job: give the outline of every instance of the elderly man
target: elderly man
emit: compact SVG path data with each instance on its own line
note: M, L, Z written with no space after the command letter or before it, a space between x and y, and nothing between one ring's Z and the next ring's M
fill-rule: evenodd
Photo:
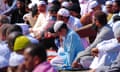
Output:
M66 23L68 28L73 29L71 30L76 30L80 28L81 26L82 28L82 25L79 19L78 18L71 15L70 14L69 10L65 9L66 8L62 8L58 11L57 16L57 20L65 21L63 22ZM88 45L88 43L86 39L84 38L81 39L84 45L84 47L87 47Z
M67 69L71 68L71 65L76 56L79 51L83 51L84 50L83 43L82 45L81 40L77 33L76 33L72 30L69 29L66 24L62 21L57 21L54 26L54 31L59 35L57 36L61 36L63 40L62 45L63 43L62 47L63 45L63 50L65 51L61 52L60 56L59 54L59 59L58 57L54 59L51 61L52 65L56 65L55 66L59 65L59 68L61 66L66 69L67 67Z

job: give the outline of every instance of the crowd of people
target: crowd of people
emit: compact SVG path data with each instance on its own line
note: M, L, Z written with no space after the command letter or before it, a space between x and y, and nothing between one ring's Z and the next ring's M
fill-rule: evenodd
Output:
M88 72L120 72L120 0L0 0L0 72L57 72L60 70L86 70L86 68ZM49 58L51 54L54 57ZM50 54L49 51L53 51Z

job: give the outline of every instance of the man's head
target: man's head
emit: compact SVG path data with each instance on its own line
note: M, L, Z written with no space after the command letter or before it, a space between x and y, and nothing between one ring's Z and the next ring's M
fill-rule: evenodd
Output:
M66 24L68 22L70 14L69 10L65 9L66 8L62 8L58 11L57 16L57 20L60 20L65 22Z
M107 12L109 13L113 13L112 6L113 2L111 1L106 1L105 5L106 7Z
M4 24L10 24L10 21L8 17L4 15L0 15L0 26Z
M68 8L70 12L71 15L77 17L79 17L80 19L79 15L80 17L80 13L81 9L79 5L78 4L74 4Z
M90 7L93 11L100 10L101 10L101 8L100 4L96 1L92 1L91 3L90 1Z
M0 28L0 40L5 41L7 37L7 31L10 26L11 28L11 24L3 24Z
M65 37L68 31L68 28L66 24L62 21L56 21L55 25L54 26L54 30L57 34L58 33L59 36Z
M17 4L16 4L18 9L20 9L24 7L24 2L21 0L17 0Z
M37 4L38 9L38 13L42 13L41 12L43 13L46 12L46 2L44 1L39 1Z
M37 44L33 44L27 47L26 48L24 51L25 63L24 61L25 67L26 69L31 72L36 66L45 61L46 61L47 57L45 49L43 45Z
M59 6L57 5L53 5L48 9L50 16L55 16L56 18L57 14L58 10L59 10Z
M112 8L114 13L119 13L120 11L120 1L119 0L115 0L113 3Z
M94 21L97 27L101 27L107 24L107 16L104 12L100 11L96 11L94 15Z

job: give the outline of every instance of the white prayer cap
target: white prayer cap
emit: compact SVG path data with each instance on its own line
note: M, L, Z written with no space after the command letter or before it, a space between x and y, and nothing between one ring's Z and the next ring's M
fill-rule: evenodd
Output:
M48 0L48 3L51 3L55 1L56 0Z
M112 5L114 3L111 1L106 1L105 5Z
M0 69L6 67L8 67L8 61L5 57L1 56L0 57Z
M97 5L98 7L98 2L97 1L93 1L91 2L90 3L90 7L91 9L96 7Z
M34 3L30 3L28 6L29 10L30 9L36 4Z
M16 53L14 52L13 52L10 57L9 62L9 66L10 66L14 67L19 65L23 63L24 61L24 56Z
M70 16L70 14L69 10L65 9L66 8L62 8L58 11L57 15L58 14L62 16L66 17Z
M58 31L60 28L64 23L63 21L56 21L54 25L54 31L57 32L58 32Z
M37 6L42 5L46 5L46 2L44 1L39 1L37 4Z
M113 26L113 30L115 38L116 38L120 37L120 21L116 21L118 22L115 22Z
M65 2L62 2L61 6L67 8L69 7L69 2L67 1L63 1Z
M31 0L31 2L37 4L39 1L40 0Z

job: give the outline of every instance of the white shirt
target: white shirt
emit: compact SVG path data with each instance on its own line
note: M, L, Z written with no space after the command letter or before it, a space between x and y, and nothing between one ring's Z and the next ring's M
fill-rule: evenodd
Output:
M11 51L10 50L8 47L7 43L5 41L1 41L0 44L0 56L2 56L8 59L9 59Z
M112 63L116 58L120 50L120 43L118 43L117 39L109 39L111 40L107 40L102 42L98 44L96 48L98 48L99 53L98 56L99 57L95 57L90 67L90 68L94 69L99 68L103 66L110 66Z
M71 30L76 30L80 28L81 26L82 28L82 24L81 24L79 19L75 17L71 16L70 17L67 23L68 28L73 29Z

